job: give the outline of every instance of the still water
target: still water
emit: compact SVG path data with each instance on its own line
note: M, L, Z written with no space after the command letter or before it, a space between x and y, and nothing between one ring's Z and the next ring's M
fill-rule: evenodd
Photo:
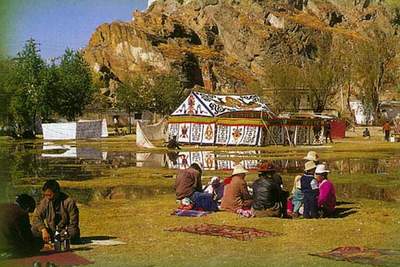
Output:
M260 158L269 158L278 168L282 174L291 176L302 172L304 162L301 158L303 154L298 152L282 154L255 150L249 151L205 151L154 153L122 152L102 149L83 144L71 142L65 143L38 142L24 143L2 142L0 149L0 167L1 191L2 201L20 189L14 185L25 185L22 190L26 191L28 186L29 193L40 197L40 188L28 185L40 184L44 180L51 178L61 180L84 181L90 179L96 179L106 176L110 171L128 167L149 168L182 169L187 167L193 162L202 162L208 172L223 170L229 171L239 162L250 170L255 170ZM330 170L338 174L372 174L383 175L391 169L400 166L400 154L385 158L370 158L366 159L350 158L337 158L326 162ZM128 198L139 198L156 194L173 192L171 187L124 186L98 189L69 189L69 193L77 197L80 202L85 203L93 199ZM349 185L338 185L345 196L350 197L354 195L375 199L391 200L386 193L373 187L364 185L359 188Z

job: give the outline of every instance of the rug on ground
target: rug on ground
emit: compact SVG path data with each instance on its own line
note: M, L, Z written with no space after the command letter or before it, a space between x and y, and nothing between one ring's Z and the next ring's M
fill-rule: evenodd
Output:
M255 238L275 236L280 235L280 234L268 231L261 230L253 228L242 227L225 225L205 224L197 224L199 225L184 226L164 229L167 231L176 232L184 232L202 235L221 236L219 237L231 238L243 241L251 240Z
M345 261L358 263L363 264L369 264L375 266L384 266L389 267L400 266L400 250L381 249L360 247L354 246L349 246L345 247L339 247L328 252L317 253L309 255L316 256L331 259L339 261Z
M32 266L34 262L40 262L42 266L46 266L46 263L50 262L55 264L57 266L73 266L93 264L94 262L86 259L78 255L73 252L69 251L70 252L62 252L58 253L54 252L43 252L39 255L30 257L10 259L0 262L2 266Z

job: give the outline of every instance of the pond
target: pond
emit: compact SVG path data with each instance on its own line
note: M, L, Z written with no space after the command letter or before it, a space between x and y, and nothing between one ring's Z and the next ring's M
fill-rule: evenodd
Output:
M71 142L60 143L44 142L2 142L0 150L0 172L2 196L11 195L17 185L24 185L22 190L30 190L31 193L40 197L40 192L37 186L47 179L53 179L75 181L83 181L105 177L118 170L129 167L159 169L181 169L186 168L193 162L202 162L208 175L220 171L230 171L234 165L240 162L247 169L255 171L259 160L267 158L271 160L283 175L292 177L302 172L304 164L302 151L286 152L275 152L256 150L237 151L233 150L221 151L190 151L161 153L126 151L113 151L112 148L104 149L86 144ZM341 158L339 153L337 158L326 161L328 167L333 173L342 175L369 174L385 175L389 171L400 166L400 154L388 156L383 158ZM160 193L172 193L172 188L159 186L155 188L133 185L123 187L110 187L98 189L75 189L74 196L82 202L87 202L92 199L123 198L137 198L149 196ZM340 192L344 192L343 196L367 197L373 199L391 200L390 194L383 192L373 186L354 187L337 185L342 187ZM133 146L133 144L127 143L126 145Z

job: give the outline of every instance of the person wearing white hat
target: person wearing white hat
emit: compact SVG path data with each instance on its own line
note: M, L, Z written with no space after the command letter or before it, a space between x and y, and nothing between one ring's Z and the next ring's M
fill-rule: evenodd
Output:
M335 213L336 199L336 193L335 188L331 181L328 178L328 173L331 172L325 168L327 167L323 164L319 164L316 168L315 175L319 185L318 207L324 217L329 217Z
M245 180L246 173L248 172L242 165L239 164L234 167L232 174L232 179L230 183L225 186L221 204L221 209L235 212L239 209L250 209L252 202L252 198L247 188L247 184Z
M306 157L303 158L304 160L309 161L314 161L315 164L318 164L319 158L318 154L314 151L309 151L306 156Z
M305 218L316 218L318 214L318 208L317 204L318 198L318 183L314 176L316 165L313 161L307 161L305 164L305 172L301 178L300 181L301 186L301 190L303 194L304 209L303 216Z

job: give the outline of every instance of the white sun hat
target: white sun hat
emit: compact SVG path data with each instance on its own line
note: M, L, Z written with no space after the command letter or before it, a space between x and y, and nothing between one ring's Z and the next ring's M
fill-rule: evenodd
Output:
M308 171L316 168L316 163L315 165L314 161L307 161L305 164L305 171Z
M315 171L316 174L329 173L330 171L326 169L326 165L324 164L318 164Z
M308 155L302 159L304 159L310 161L317 161L319 159L318 154L314 151L310 151L306 154Z
M249 172L240 164L236 165L235 165L232 173L232 177L234 175L240 174L244 174Z

